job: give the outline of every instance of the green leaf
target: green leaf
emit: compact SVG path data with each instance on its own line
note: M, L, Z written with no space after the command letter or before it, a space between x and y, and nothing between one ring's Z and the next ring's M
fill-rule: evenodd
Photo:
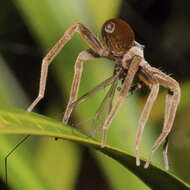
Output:
M25 145L21 149L17 149L16 154L12 154L9 160L8 165L9 174L8 172L9 181L9 185L13 190L21 189L36 189L43 190L52 189L45 179L43 179L38 169L34 167L33 159L28 154L32 152L30 146L26 146L26 142ZM7 64L0 55L0 74L1 78L0 83L0 109L4 109L11 108L14 106L21 107L25 107L27 100L18 82L13 75L7 66ZM1 135L0 140L0 174L2 179L5 179L5 175L4 160L5 156L9 153L22 137L18 136L6 135Z
M29 143L24 144L13 154L9 157L8 168L8 184L13 190L20 189L36 189L40 190L49 189L65 189L70 190L74 189L80 166L81 155L77 145L67 142L61 142L57 143L56 150L53 146L53 142L45 138L38 139L38 146L36 146L36 138L30 138ZM27 107L26 104L27 101L21 88L4 61L0 55L0 74L1 78L0 83L0 109L12 108L14 104L14 106L21 107ZM0 165L0 173L3 180L5 177L4 158L23 137L18 135L13 137L12 135L1 135L0 140L0 156L1 160ZM56 158L54 155L58 153L59 151L59 158ZM53 163L59 163L63 163L60 165L53 165ZM36 150L31 145L33 141ZM32 160L29 155L33 155ZM56 179L52 178L57 175ZM64 157L66 153L67 157ZM49 166L47 169L47 165Z
M175 176L168 172L167 172L152 164L150 166L147 170L142 167L144 166L138 167L135 164L135 157L125 151L107 145L104 149L100 148L100 143L94 140L69 126L65 126L61 123L54 120L38 114L34 113L29 113L25 111L19 110L0 110L0 134L23 134L40 135L45 136L56 137L75 142L79 144L93 148L111 157L116 160L131 171L143 181L151 188L155 190L165 189L180 190L185 190L190 189L190 186ZM145 160L142 160L142 165L144 164Z

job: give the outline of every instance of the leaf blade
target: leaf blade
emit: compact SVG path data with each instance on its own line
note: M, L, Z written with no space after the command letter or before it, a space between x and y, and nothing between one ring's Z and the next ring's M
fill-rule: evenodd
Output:
M75 142L79 144L94 148L99 151L115 159L131 171L142 180L151 188L155 190L164 189L182 190L186 190L190 189L190 186L172 174L163 170L156 166L151 164L149 168L145 170L142 166L138 168L135 164L135 157L125 151L107 145L104 149L100 148L100 143L91 139L87 136L76 130L68 126L65 126L61 123L47 117L34 113L29 113L25 111L19 110L0 110L0 134L27 134L49 136L61 138ZM142 164L146 161L142 160Z

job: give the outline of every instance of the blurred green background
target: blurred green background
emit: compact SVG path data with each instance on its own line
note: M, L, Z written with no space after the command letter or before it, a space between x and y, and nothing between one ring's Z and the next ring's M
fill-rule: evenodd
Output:
M102 1L94 0L44 0L38 1L14 0L10 1L0 0L0 109L15 107L25 109L37 95L41 63L42 58L63 34L66 29L75 22L80 22L88 26L96 36L100 36L101 25L109 18L120 17L127 21L135 31L137 41L145 45L145 57L151 64L169 74L179 81L182 91L182 97L170 138L169 159L171 171L186 181L190 183L189 166L190 154L190 131L189 127L190 121L189 116L190 106L190 86L189 82L190 66L190 41L189 37L190 25L189 21L190 15L190 2L173 0L147 0L143 1L133 0L106 0ZM135 176L111 159L101 154L69 142L42 137L31 137L19 147L9 159L8 165L9 189L33 189L76 190L96 189L117 190L150 189ZM77 33L56 58L50 67L45 98L40 102L35 111L42 114L61 120L68 99L73 73L74 62L79 52L88 47ZM145 86L141 91L128 97L125 104L113 122L109 131L108 144L121 148L134 154L134 141L140 112L148 94L148 90ZM141 148L142 155L146 157L155 139L161 133L164 111L164 97L167 91L162 89L154 107L143 137ZM113 70L113 64L103 59L88 61L85 65L79 95L83 94L111 75ZM92 119L106 92L105 89L76 108L69 124L81 130L88 126ZM4 166L4 157L23 136L0 136L0 169L2 188L8 189L3 183L5 171ZM161 151L154 155L154 162L163 168Z

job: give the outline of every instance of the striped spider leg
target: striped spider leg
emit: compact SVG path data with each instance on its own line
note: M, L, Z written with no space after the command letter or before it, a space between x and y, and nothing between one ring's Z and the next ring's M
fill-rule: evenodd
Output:
M85 40L92 50L94 50L95 54L99 56L104 56L108 55L106 50L101 43L90 31L87 27L80 23L75 23L77 24L72 25L64 34L62 37L53 47L42 60L41 72L39 88L38 96L36 98L32 103L27 109L28 112L31 112L38 103L44 96L47 78L48 72L48 68L51 63L64 46L72 37L76 32L79 32L82 38ZM94 57L90 52L91 51L82 51L79 55L76 61L75 66L75 71L74 78L71 90L71 94L68 105L75 101L77 96L78 90L78 88L80 84L80 80L83 69L83 62ZM68 119L72 110L68 110L70 111L65 113L65 121L63 122L67 123L67 117Z

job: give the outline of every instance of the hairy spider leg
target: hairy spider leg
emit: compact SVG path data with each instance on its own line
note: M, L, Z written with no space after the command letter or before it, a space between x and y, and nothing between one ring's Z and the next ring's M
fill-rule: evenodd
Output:
M169 89L167 96L166 94L165 107L165 112L164 125L166 125L166 122L167 124L169 117L168 119L169 114L169 110L171 109L170 107L172 106L172 102L169 94L171 93ZM165 140L164 144L163 145L163 152L164 164L164 168L167 170L169 170L169 165L167 151L168 153L168 147L169 135L168 135Z
M175 117L178 104L179 104L181 92L180 94L180 88L178 82L174 80L174 79L163 73L158 72L153 75L156 77L160 84L164 86L165 87L169 88L169 92L166 99L166 106L167 106L165 114L167 114L167 116L165 116L165 119L163 128L162 132L155 142L152 148L147 161L146 162L144 167L146 168L149 166L150 162L152 159L153 154L164 141L165 141L171 130ZM163 82L164 80L164 84ZM167 80L167 84L166 82ZM166 147L167 149L167 146Z
M124 102L133 80L136 73L137 72L142 58L139 56L135 56L132 60L130 66L129 64L128 73L124 81L122 88L121 88L117 102L113 107L110 113L106 119L103 126L103 133L102 138L101 145L102 149L104 147L106 143L106 139L108 134L109 127L112 121L116 114L119 110L121 106Z
M36 98L32 103L27 109L28 112L31 112L38 103L44 96L47 78L48 72L48 68L50 64L56 56L61 50L68 41L71 40L71 39L76 32L79 32L81 36L86 42L90 47L93 50L98 54L101 55L107 55L107 52L99 40L91 33L89 29L84 26L83 24L77 23L73 25L64 33L64 34L61 38L53 47L47 54L43 59L42 62L41 71L39 89L38 95Z
M159 90L159 84L157 83L150 86L150 90L151 90L144 107L139 120L139 125L136 135L135 151L136 153L136 165L139 166L140 166L140 160L139 145L141 141L144 129L144 127L148 119L154 103L157 97Z
M64 114L63 121L64 124L67 124L70 117L71 113L73 109L73 106L70 106L71 104L77 100L78 93L80 85L81 78L83 70L83 65L84 61L86 61L95 58L89 51L82 51L79 55L75 63L75 66L73 80L70 93L69 100Z
M164 144L163 145L163 152L164 164L164 168L167 170L169 170L169 166L168 155L168 151L169 139L169 135L168 135L165 140Z

